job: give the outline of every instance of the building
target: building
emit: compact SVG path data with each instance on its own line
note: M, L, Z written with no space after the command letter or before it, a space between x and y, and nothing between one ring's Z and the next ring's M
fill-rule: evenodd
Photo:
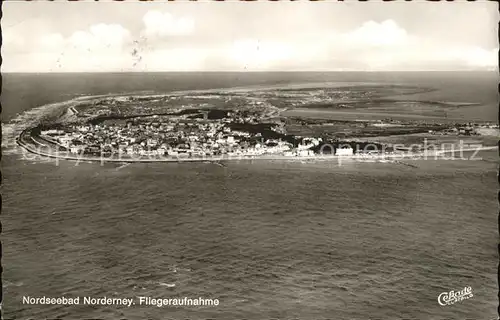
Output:
M344 148L340 148L336 149L336 151L335 155L340 156L352 156L354 153L352 148L351 147L348 147Z
M54 129L50 129L48 130L42 130L41 133L43 135L60 135L65 134L65 132L64 130Z
M313 156L314 154L315 153L311 150L297 150L297 155L302 157L307 156Z
M85 147L83 146L71 146L70 151L72 153L76 154L84 152Z

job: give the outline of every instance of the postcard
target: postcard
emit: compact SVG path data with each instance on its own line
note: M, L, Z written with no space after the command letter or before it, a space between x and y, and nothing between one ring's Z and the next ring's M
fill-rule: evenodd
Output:
M494 2L342 1L4 1L2 8L2 261L2 319L186 319L195 320L458 319L498 319L498 82L498 5Z

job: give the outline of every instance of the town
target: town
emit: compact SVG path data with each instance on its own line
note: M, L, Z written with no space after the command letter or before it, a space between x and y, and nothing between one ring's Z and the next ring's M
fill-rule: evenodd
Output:
M309 157L320 153L341 156L351 156L355 153L374 153L373 149L366 152L366 142L339 141L336 137L327 134L320 136L297 135L287 134L285 120L278 117L263 117L267 113L261 109L243 109L237 110L206 108L190 108L177 110L166 114L140 115L99 115L84 122L53 125L49 127L40 126L31 130L31 138L34 143L74 156L117 156L123 159L163 158L167 159L176 158L194 159L216 157L251 157L267 155L276 155L288 157ZM480 135L488 131L498 131L497 125L487 124L462 124L438 125L438 130L428 130L429 135ZM378 122L370 124L374 127L395 125L394 122ZM393 147L378 145L375 150L393 151ZM398 125L404 128L404 124L400 123Z
M231 93L215 92L145 96L113 96L84 99L41 122L36 127L26 129L20 136L17 142L32 152L44 155L69 158L90 158L102 157L142 161L153 158L169 160L183 158L187 160L206 159L212 157L264 157L268 155L291 157L312 157L319 154L341 156L370 155L382 152L398 152L402 150L424 151L421 142L427 138L434 141L452 141L472 136L482 139L498 136L498 125L484 122L454 123L450 121L429 121L425 119L393 119L388 112L385 119L349 119L350 111L335 115L340 118L316 117L308 115L308 108L326 110L346 109L344 103L348 103L364 112L370 103L390 107L392 102L387 100L372 100L394 91L417 90L400 87L362 87L352 88L332 88L325 90L316 88L240 92ZM293 113L294 108L306 102L307 107L300 112ZM357 102L352 99L366 99ZM341 102L333 102L335 97Z
M108 119L101 121L95 119L86 123L64 125L53 128L41 128L37 131L32 132L33 138L43 144L51 144L60 151L76 154L98 155L115 154L132 157L205 157L226 155L231 156L254 156L272 154L278 154L286 156L307 156L315 154L311 148L318 146L322 142L321 138L312 138L294 136L286 134L283 122L278 119L273 119L268 122L259 122L260 113L243 110L189 109L169 115L157 115L127 119ZM344 154L352 154L352 149L339 151Z

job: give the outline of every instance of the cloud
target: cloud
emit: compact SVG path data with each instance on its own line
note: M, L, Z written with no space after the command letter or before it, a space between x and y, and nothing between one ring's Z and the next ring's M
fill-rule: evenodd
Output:
M469 46L455 47L442 42L419 37L410 34L393 20L388 20L381 22L367 21L357 28L343 33L338 33L333 30L310 37L297 36L281 40L269 40L241 39L234 42L223 54L229 58L225 66L231 70L268 70L272 71L293 70L315 71L332 70L370 70L374 71L395 70L483 70L496 68L498 61L497 49L489 50L478 47Z
M4 30L2 36L2 52L16 52L25 49L26 45L26 41L24 37L16 32L8 32L8 30Z
M357 64L360 69L383 68L390 68L393 62L406 55L404 48L412 45L414 41L405 30L392 20L388 20L381 22L367 21L357 28L340 34L334 30L327 30L323 33L310 35L306 37L299 34L282 41L277 40L273 41L266 40L242 39L235 41L226 54L231 58L237 68L243 68L249 70L280 70L295 69L312 70L343 69L343 64L347 64L351 68Z
M498 49L487 50L476 46L455 46L446 42L427 37L420 37L409 33L392 20L386 20L382 22L367 21L354 30L339 34L334 34L330 36L328 41L323 42L323 47L316 47L319 52L324 51L323 67L336 65L337 60L345 64L353 66L357 65L360 70L438 70L442 69L453 70L473 69L478 70L490 70L496 68L498 64ZM314 59L309 60L315 63L320 61Z
M112 52L118 52L132 43L131 33L120 25L114 24L99 24L90 26L88 30L82 31L80 30L75 32L66 38L59 33L53 33L41 36L38 40L38 50L42 52L54 52L80 54L86 52L102 53L107 51Z
M163 13L159 11L154 10L146 13L143 18L143 21L145 28L143 32L144 36L149 37L155 37L178 36L188 35L194 32L194 20L188 17L181 17L179 18L175 17L169 13Z
M131 39L130 32L119 24L97 24L90 27L89 31L77 31L70 36L68 40L69 45L76 49L92 51L98 51L110 49L118 50L130 43Z
M498 49L486 50L482 48L476 47L471 47L469 48L465 48L461 50L457 50L453 51L453 55L456 59L461 61L467 64L468 66L473 67L490 68L498 66Z
M404 29L399 26L392 19L381 22L368 21L353 30L342 33L338 33L333 30L328 30L323 33L305 37L298 35L294 38L288 38L288 41L273 41L246 39L235 41L228 53L232 61L237 62L237 67L243 67L248 70L283 70L301 68L307 70L326 70L329 66L333 69L341 69L343 64L347 64L351 67L357 63L360 69L373 68L390 68L393 60L399 60L399 54L406 54L402 48L411 45L413 40Z
M118 24L105 24L101 23L90 26L87 30L80 30L76 31L66 38L61 33L51 33L46 35L42 35L35 44L35 48L30 51L36 53L37 59L42 68L47 69L43 71L119 71L133 64L132 59L128 53L132 41L132 37L130 32L122 26ZM29 56L24 56L24 59L30 64L35 64Z
M403 44L408 41L408 36L406 30L398 26L396 22L392 20L386 20L380 23L373 21L366 22L360 27L343 35L346 42L357 45L383 46Z
M435 39L411 34L392 19L380 22L367 21L342 33L328 27L316 32L306 31L284 34L269 33L238 38L224 34L219 37L215 34L208 42L194 27L194 20L186 17L177 17L158 11L149 11L143 17L144 26L133 33L119 24L95 24L86 29L76 31L69 35L41 31L35 36L30 32L21 32L7 29L4 33L4 44L2 50L5 60L4 69L28 72L61 71L242 71L277 71L378 70L472 69L480 70L497 68L497 49L486 49L479 46L467 45L458 46L448 43L446 39Z

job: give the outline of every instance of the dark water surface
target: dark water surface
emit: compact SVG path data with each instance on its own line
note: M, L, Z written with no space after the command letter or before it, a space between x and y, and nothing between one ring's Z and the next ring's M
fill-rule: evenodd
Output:
M4 317L20 319L35 318L169 319L403 319L492 319L496 316L497 296L497 249L496 152L483 152L481 161L416 161L417 168L384 163L326 162L307 163L274 161L253 162L232 162L223 167L212 164L132 164L124 167L108 164L29 160L13 151L3 157L3 204L2 217ZM22 296L58 296L184 298L218 298L219 307L147 307L38 306L22 305ZM45 103L65 100L59 88L42 90L35 86L23 93L8 85L21 80L11 78L4 86L4 119L35 106L37 96ZM92 94L133 89L128 83L87 82L77 78L68 94ZM441 307L436 300L441 292L460 289L472 286L474 297L451 306Z
M191 90L253 86L282 85L299 83L330 82L350 82L408 85L434 88L439 90L422 94L403 96L407 99L481 103L481 107L460 108L459 112L473 118L493 121L497 119L499 73L491 72L309 72L297 72L245 73L231 72L225 73L213 72L211 73L122 73L44 74L2 74L3 86L1 100L3 106L2 115L3 121L10 121L16 114L45 104L63 101L78 95L91 95L145 91L161 93L178 90Z

